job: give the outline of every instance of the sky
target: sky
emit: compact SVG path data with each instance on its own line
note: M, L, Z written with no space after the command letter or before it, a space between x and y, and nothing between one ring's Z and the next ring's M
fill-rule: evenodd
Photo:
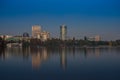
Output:
M25 32L29 32L27 33L31 34L31 27L34 25L39 25L43 28L41 29L50 32L52 38L53 37L59 37L60 29L60 25L64 25L63 24L67 25L67 36L70 38L74 37L79 39L83 39L84 36L93 37L97 35L100 35L103 41L104 40L113 40L120 39L120 0L0 0L0 34L20 35L24 33Z

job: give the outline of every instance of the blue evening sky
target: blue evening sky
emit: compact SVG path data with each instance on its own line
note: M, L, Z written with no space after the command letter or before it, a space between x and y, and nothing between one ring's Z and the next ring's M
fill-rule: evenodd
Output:
M59 37L59 26L63 24L66 24L68 29L68 37L72 38L73 36L77 38L82 38L85 36L91 37L96 35L100 35L101 36L103 40L111 40L120 39L120 0L0 0L0 34L6 34L17 35L27 32L30 34L31 34L31 29L32 25L41 25L43 30L49 31L50 32L52 37Z

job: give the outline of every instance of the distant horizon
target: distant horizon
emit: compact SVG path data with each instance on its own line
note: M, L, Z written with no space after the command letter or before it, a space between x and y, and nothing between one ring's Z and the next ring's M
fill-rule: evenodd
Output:
M66 24L64 25L66 25L68 29L67 33L68 37L72 38L73 37L80 39L82 39L85 37L83 36L93 37L97 35L101 36L102 40L115 40L120 39L120 1L118 0L79 0L54 0L1 0L0 3L0 34L21 35L25 32L29 33L31 36L31 29L33 25L38 25L42 26L42 30L44 30L50 32L51 37L59 37L60 33L60 25Z

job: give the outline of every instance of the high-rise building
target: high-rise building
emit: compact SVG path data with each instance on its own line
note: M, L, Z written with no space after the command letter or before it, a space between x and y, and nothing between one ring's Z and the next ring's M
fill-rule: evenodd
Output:
M101 39L99 35L95 36L95 41L100 41Z
M34 25L36 26L32 26L32 37L35 38L42 40L40 41L45 41L50 37L50 33L45 31L42 31L40 26Z
M46 41L50 36L49 32L44 31L42 32L41 33L41 39L42 41Z
M60 25L60 39L62 40L66 40L67 34L67 26L66 25L62 25L61 27Z
M40 39L41 28L42 27L38 25L34 25L33 27L32 25L32 37L35 38L39 38Z

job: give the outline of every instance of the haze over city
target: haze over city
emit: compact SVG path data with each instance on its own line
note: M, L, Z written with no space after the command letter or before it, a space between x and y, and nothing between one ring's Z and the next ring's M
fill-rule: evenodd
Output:
M120 1L118 0L0 0L0 34L4 34L17 35L27 32L30 34L31 34L31 27L34 25L41 25L44 30L49 31L52 37L59 37L59 35L60 25L64 24L67 25L68 31L68 36L72 38L73 37L79 38L83 38L85 36L89 36L89 37L97 35L99 35L101 36L103 40L115 40L120 38L120 9Z

